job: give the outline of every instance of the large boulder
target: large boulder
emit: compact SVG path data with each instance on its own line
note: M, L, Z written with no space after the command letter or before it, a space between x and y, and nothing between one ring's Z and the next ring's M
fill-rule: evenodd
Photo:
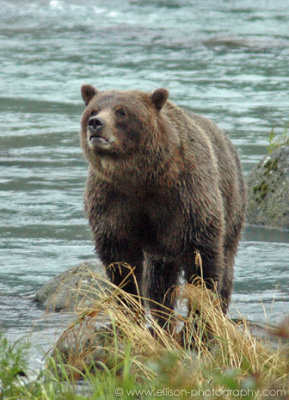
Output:
M101 292L106 289L107 285L105 281L106 277L103 266L99 263L93 261L89 261L66 271L60 275L56 276L41 287L35 294L34 301L47 309L54 311L73 311L77 308L91 306L98 297Z
M270 154L266 155L252 170L249 175L247 183L248 185L247 212L247 223L252 224L268 226L283 229L289 229L289 146L287 145L279 148Z

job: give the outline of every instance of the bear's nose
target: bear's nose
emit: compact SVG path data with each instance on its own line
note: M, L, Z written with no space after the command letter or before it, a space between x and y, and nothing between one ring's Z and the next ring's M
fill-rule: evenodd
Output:
M92 132L100 131L103 127L105 122L104 121L104 120L98 117L92 117L89 119L88 126L89 130Z

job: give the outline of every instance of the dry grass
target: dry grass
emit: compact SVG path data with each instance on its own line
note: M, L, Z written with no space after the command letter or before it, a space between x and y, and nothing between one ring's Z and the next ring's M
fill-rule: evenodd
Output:
M142 305L139 298L132 296L99 276L99 284L96 297L93 289L86 291L86 296L99 298L92 307L80 311L78 320L64 332L56 347L58 351L54 353L54 357L61 355L61 362L73 367L74 378L79 378L83 371L112 368L120 376L125 365L129 365L129 370L136 377L138 382L145 382L154 386L165 385L176 388L194 388L227 389L249 387L260 390L266 388L282 388L286 391L289 386L288 343L273 349L269 344L253 336L244 320L242 327L233 322L222 313L218 299L202 283L200 279L193 284L176 288L174 293L181 302L189 302L192 312L185 317L164 308L163 313L169 319L167 329L162 329Z

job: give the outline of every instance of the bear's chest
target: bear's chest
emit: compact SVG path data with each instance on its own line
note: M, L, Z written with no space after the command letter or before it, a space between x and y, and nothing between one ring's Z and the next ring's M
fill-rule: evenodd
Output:
M143 250L148 253L157 255L162 254L172 255L180 254L184 249L190 226L190 217L178 193L171 194L167 194L152 193L141 196L131 193L130 195L113 192L103 192L99 191L96 196L88 196L89 216L91 226L96 237L115 237L124 242L128 242L132 240L138 243Z
M165 197L156 196L146 200L144 203L143 212L143 218L141 218L141 225L143 248L145 252L157 254L160 253L174 254L182 251L184 242L183 238L188 224L187 217L182 208L181 202L173 199L169 199Z

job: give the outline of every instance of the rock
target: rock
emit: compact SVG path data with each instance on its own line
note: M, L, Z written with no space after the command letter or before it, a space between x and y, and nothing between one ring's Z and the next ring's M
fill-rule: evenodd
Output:
M106 289L108 284L105 283L106 275L102 265L93 261L89 261L66 271L60 275L53 278L37 291L33 300L42 306L50 310L57 311L73 311L77 308L82 307L88 307L99 297L98 293L102 293Z
M285 229L289 229L289 146L287 145L279 148L270 154L266 155L252 170L249 175L247 183L248 184L247 205L247 223L268 226L275 228Z
M63 376L63 368L65 364L68 368L65 368L66 373L73 374L78 380L80 377L76 375L77 371L82 371L99 368L101 363L108 364L110 358L115 357L116 345L117 344L118 349L121 345L122 341L121 337L118 337L117 343L114 329L110 319L106 316L97 314L96 316L91 316L87 315L82 318L77 320L64 331L58 340L50 356L50 360L54 360L53 365L57 366L62 365L62 368L58 369L59 376ZM68 367L73 366L73 368Z

